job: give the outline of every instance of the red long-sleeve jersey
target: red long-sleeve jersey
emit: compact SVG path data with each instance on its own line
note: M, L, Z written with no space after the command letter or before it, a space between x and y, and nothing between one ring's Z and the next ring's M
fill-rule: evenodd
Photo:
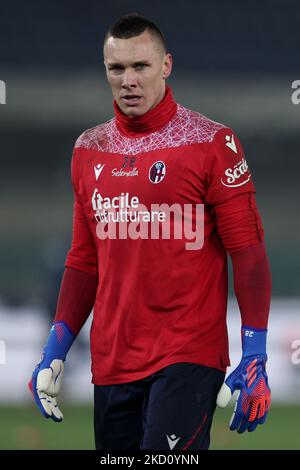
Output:
M115 104L116 117L83 133L76 142L72 160L72 178L75 195L73 241L65 263L67 267L99 276L91 334L91 344L93 383L100 385L129 382L145 377L166 366L176 362L193 362L224 370L229 363L226 318L228 289L227 284L227 251L237 251L245 247L257 244L263 239L263 231L254 198L255 191L240 142L231 129L204 116L175 103L168 87L165 97L158 106L139 119L126 118ZM124 210L135 212L141 204L151 212L152 204L204 205L204 242L201 249L186 250L186 237L163 239L160 235L157 239L123 236L103 237L103 228L110 208L119 214Z

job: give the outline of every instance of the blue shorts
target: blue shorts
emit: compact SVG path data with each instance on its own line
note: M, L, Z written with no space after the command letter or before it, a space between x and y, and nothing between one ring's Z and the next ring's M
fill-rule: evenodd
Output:
M224 380L225 374L220 370L192 363L182 362L168 366L143 379L121 384L94 386L94 422L96 450L103 450L190 450L208 449L210 442L210 432L213 415L215 411L217 394Z

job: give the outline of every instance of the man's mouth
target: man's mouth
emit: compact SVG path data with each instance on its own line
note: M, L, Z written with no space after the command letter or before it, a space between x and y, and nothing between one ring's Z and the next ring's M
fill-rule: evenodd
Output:
M121 97L122 101L127 105L129 106L133 106L137 105L140 101L141 100L141 96L139 95L123 95L125 96Z

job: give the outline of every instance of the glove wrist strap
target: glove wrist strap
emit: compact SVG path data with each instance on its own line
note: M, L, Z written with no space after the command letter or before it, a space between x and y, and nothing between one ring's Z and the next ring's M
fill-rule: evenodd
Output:
M255 355L262 355L266 356L266 347L267 329L258 329L250 327L243 325L241 329L242 343L243 357Z
M44 353L49 357L60 359L64 361L69 350L72 345L74 340L76 336L69 328L64 322L54 322L51 328L49 336L46 344L44 348Z

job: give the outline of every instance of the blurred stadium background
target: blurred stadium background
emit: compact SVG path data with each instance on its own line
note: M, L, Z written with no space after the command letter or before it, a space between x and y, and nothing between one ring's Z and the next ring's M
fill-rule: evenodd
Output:
M168 46L174 57L174 69L170 84L179 102L233 128L242 141L257 190L257 200L263 220L273 276L273 296L269 335L269 372L273 403L266 425L252 433L240 436L229 431L227 426L233 408L217 411L212 434L212 449L300 449L299 425L300 419L300 366L292 362L293 342L300 339L299 294L300 224L299 220L300 148L300 107L291 103L292 81L299 79L300 5L297 0L187 1L72 1L68 0L45 2L12 0L1 5L0 28L0 79L6 82L7 105L0 105L0 210L1 214L0 273L0 449L93 449L92 393L88 344L89 324L85 326L70 353L61 400L65 421L58 425L43 419L33 405L27 387L28 379L39 356L53 316L65 256L70 242L72 222L72 192L70 180L70 159L74 141L83 130L110 118L112 114L112 100L102 64L102 40L107 27L120 15L137 10L156 21L165 33ZM229 327L232 364L236 364L240 353L239 335L240 321L231 286L229 308Z

